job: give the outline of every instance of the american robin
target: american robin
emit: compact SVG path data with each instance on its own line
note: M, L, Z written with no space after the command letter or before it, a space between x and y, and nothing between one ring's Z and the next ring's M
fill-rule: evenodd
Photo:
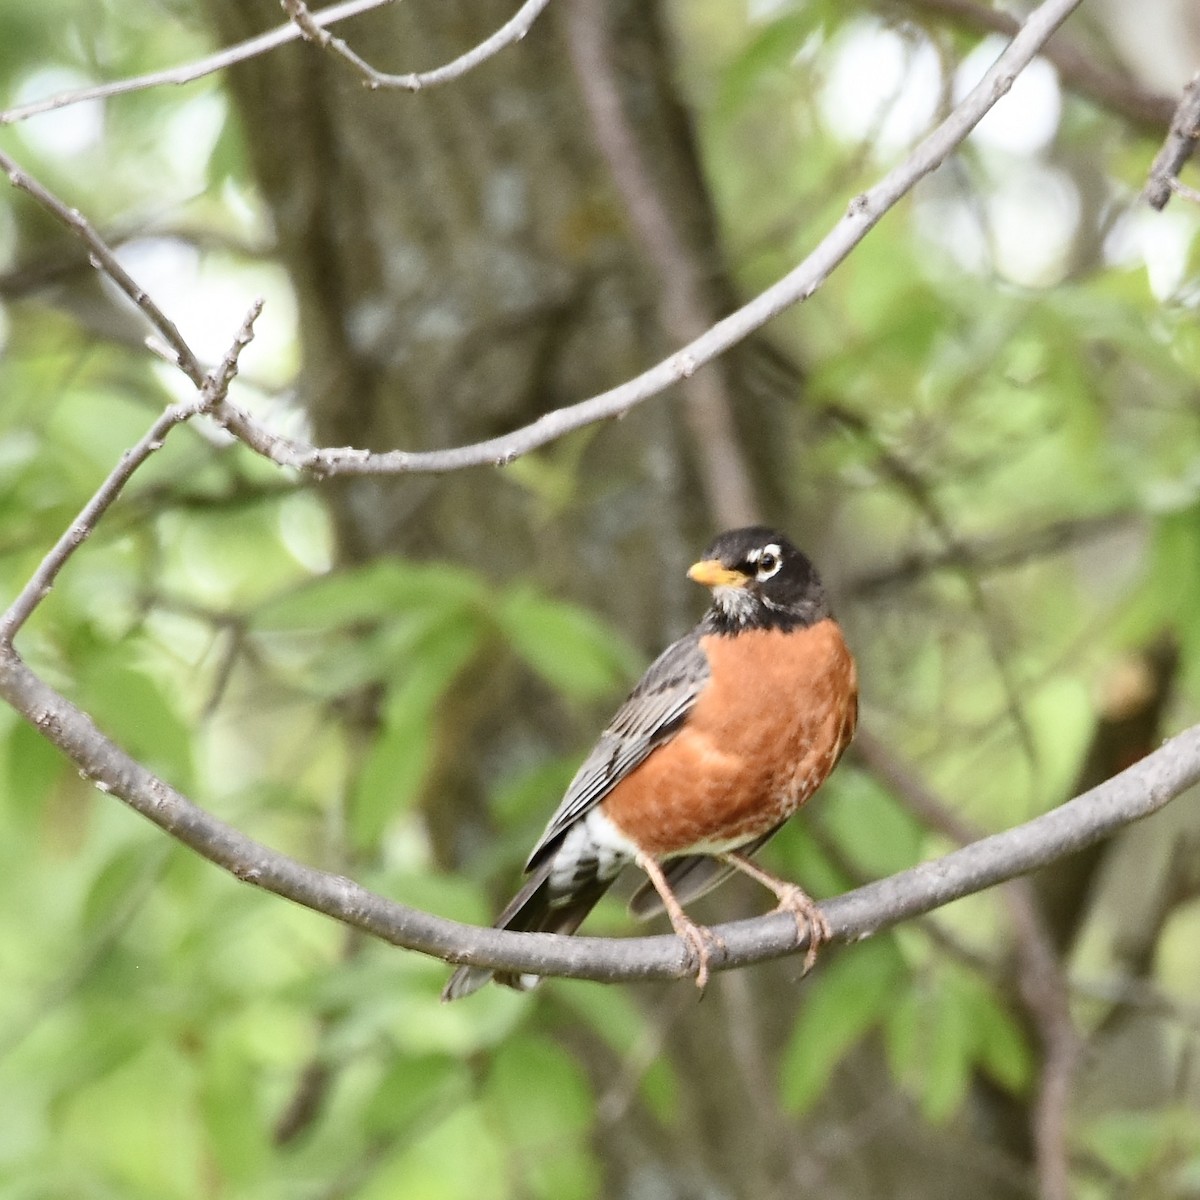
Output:
M771 875L749 859L828 777L853 736L858 715L856 667L812 562L779 532L758 525L722 533L687 574L712 590L712 603L698 625L659 656L621 706L578 771L525 866L531 877L497 919L497 928L573 934L625 866L635 862L649 877L629 906L641 917L665 908L675 931L693 953L699 986L705 986L715 934L692 921L681 907L739 869L769 888L810 938L810 960L830 931L818 907L799 887ZM538 978L468 966L457 969L442 994L447 1001L470 994L490 979L525 990Z

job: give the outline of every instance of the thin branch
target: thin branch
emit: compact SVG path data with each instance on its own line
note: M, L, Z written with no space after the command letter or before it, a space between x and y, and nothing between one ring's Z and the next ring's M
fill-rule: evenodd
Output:
M1169 200L1173 190L1180 190L1183 195L1188 190L1178 182L1177 176L1194 152L1200 137L1200 70L1185 87L1171 120L1168 136L1155 158L1143 191L1143 197L1152 208L1161 211Z
M755 298L666 359L626 383L584 401L554 411L506 435L450 449L420 452L392 451L375 453L355 448L321 448L271 432L226 399L213 407L213 415L228 431L271 461L319 476L445 472L483 465L506 465L526 453L585 426L619 416L685 378L790 307L809 298L885 214L921 179L945 160L1011 86L1014 79L1082 0L1043 0L981 80L948 117L876 185L851 201L847 212L803 262ZM98 265L146 313L180 359L180 365L196 383L199 365L177 330L122 268L88 222L31 179L12 160L0 155L0 167L87 243Z
M1010 532L972 540L962 539L927 552L913 552L890 565L857 576L844 585L843 592L856 598L871 597L889 589L914 585L930 573L941 570L961 570L966 560L979 575L1022 565L1034 560L1067 552L1081 545L1131 527L1138 518L1132 514L1119 511L1100 515L1063 518L1034 529Z
M954 111L874 187L852 200L847 213L801 264L748 303L668 358L624 384L585 401L551 412L529 425L500 437L453 449L415 453L396 451L375 454L355 449L317 449L267 435L270 455L275 461L324 474L388 474L413 471L442 472L480 465L505 465L521 455L577 429L621 414L685 378L788 308L810 297L879 220L921 179L938 167L1010 88L1014 79L1082 0L1047 0L1033 12L987 73ZM229 422L228 429L245 440L249 430Z
M194 62L137 76L59 93L0 113L0 126L16 123L44 113L87 101L100 100L166 85L183 85L263 54L304 37L302 31L289 20L275 29L251 38ZM394 2L394 0L347 0L309 14L314 25L324 27Z
M362 76L364 85L371 90L387 89L416 91L460 78L510 45L524 38L542 11L548 6L549 0L527 0L508 22L478 45L444 65L418 73L391 74L379 72L360 56L342 39L328 33L313 17L303 0L281 0L282 6L305 39L343 59Z
M1200 1034L1200 1005L1172 994L1146 979L1123 976L1087 977L1071 979L1072 994L1084 999L1099 1000L1119 1008L1129 1008L1157 1016L1178 1024L1192 1032Z
M182 843L240 879L329 916L381 940L448 961L514 972L618 982L683 977L691 970L680 941L668 936L621 939L575 938L472 927L416 910L372 893L350 879L309 867L252 839L198 807L107 738L87 715L38 677L11 647L0 646L0 696L22 714L103 792L112 793ZM1160 809L1200 779L1200 725L1183 732L1121 774L1037 819L826 902L823 906L836 940L848 943L1056 860ZM725 952L713 954L713 969L721 971L792 954L807 948L790 914L774 914L717 927Z
M1156 133L1170 121L1174 103L1171 97L1143 88L1134 80L1100 64L1078 44L1060 40L1045 48L1044 57L1053 64L1068 87L1147 132ZM969 0L899 0L899 7L948 19L969 30L992 32L1011 37L1019 27L1019 22L1005 11ZM897 7L893 0L889 0L888 7Z
M142 312L169 347L173 360L198 389L205 387L205 373L198 359L176 326L120 263L113 251L82 213L68 205L25 170L7 154L0 150L0 168L14 187L27 193L39 205L80 239L88 249L92 265L107 275Z
M22 626L50 591L59 573L70 557L93 533L97 523L119 495L133 473L161 446L168 433L176 426L220 404L237 372L240 354L253 338L253 326L263 307L261 299L251 307L223 361L206 376L202 376L198 393L193 399L172 405L161 414L135 446L123 454L120 461L46 556L23 589L0 619L0 647L8 646Z
M1193 203L1200 204L1200 189L1193 188L1184 184L1177 179L1171 179L1170 184L1171 190Z

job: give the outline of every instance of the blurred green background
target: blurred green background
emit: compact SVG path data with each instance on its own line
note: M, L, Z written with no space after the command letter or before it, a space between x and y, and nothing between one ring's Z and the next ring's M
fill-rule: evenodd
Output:
M853 756L765 857L820 897L903 868L950 846L880 773L881 752L978 829L1000 830L1055 805L1195 720L1200 701L1200 208L1177 198L1159 215L1136 200L1181 82L1171 57L1200 59L1200 35L1180 7L1163 15L1147 110L1118 95L1101 104L1040 59L961 153L890 213L821 291L711 370L717 400L686 387L497 470L319 484L282 472L203 426L178 431L141 472L20 637L21 653L134 754L204 806L260 840L408 903L466 921L489 921L590 741L651 656L693 623L705 600L683 571L719 526L740 515L730 490L747 481L753 508L809 549L827 578L860 667L871 754ZM154 1198L1035 1196L1037 1103L1046 1057L1013 969L1011 912L990 893L823 959L806 981L793 961L717 978L701 1003L688 983L622 988L553 981L528 998L495 989L443 1007L441 964L360 939L325 919L239 885L88 786L27 724L0 710L0 1197ZM330 444L430 449L494 435L623 380L678 345L688 325L669 297L681 285L706 321L778 278L978 75L1002 45L971 6L728 0L561 0L523 42L457 83L415 95L365 92L344 65L299 44L197 83L79 105L0 130L0 146L90 218L207 361L219 359L255 295L268 302L233 397L272 425ZM1065 1113L1075 1195L1200 1196L1200 877L1196 804L1188 800L1034 882L1085 1050ZM186 382L142 347L146 328L47 217L10 190L0 211L0 581L10 598L112 466ZM3 104L186 62L279 23L274 2L0 1ZM414 0L338 27L379 68L405 71L444 62L508 18L512 3ZM1117 11L1087 4L1060 37L1127 82L1142 68ZM620 98L635 154L611 157L580 77ZM627 204L631 179L647 185L678 243L647 245ZM736 881L696 907L713 922L763 912L769 898ZM618 895L598 909L589 931L634 932Z

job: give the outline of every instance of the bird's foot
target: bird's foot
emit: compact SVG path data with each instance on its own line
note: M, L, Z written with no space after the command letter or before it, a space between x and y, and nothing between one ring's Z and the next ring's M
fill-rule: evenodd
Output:
M798 939L808 938L804 962L804 974L808 973L815 964L820 947L832 939L832 930L824 913L814 900L799 886L792 884L783 884L776 891L780 901L775 911L791 913L796 921Z
M746 874L774 893L779 900L775 911L790 912L796 921L798 940L807 940L804 969L806 975L815 963L820 946L832 940L832 930L826 917L815 901L798 885L779 878L767 871L743 853L734 851L720 856L728 865Z
M689 963L696 963L696 985L702 992L708 983L710 960L714 952L723 957L726 950L725 942L709 928L698 924L688 917L673 892L659 863L651 856L639 853L635 860L648 877L661 899L676 934L688 949Z
M689 963L695 963L695 980L697 988L702 991L706 988L710 972L710 961L714 953L722 957L726 951L726 944L711 928L697 924L681 912L671 915L672 925L676 934L684 944L688 951Z

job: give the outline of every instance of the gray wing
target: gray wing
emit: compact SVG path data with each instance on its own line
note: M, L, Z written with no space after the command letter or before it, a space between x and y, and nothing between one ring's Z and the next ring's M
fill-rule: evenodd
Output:
M626 701L622 704L577 772L528 861L526 871L534 869L568 828L594 807L653 750L668 741L683 722L710 676L710 665L700 644L699 631L694 631L670 646L653 662Z

